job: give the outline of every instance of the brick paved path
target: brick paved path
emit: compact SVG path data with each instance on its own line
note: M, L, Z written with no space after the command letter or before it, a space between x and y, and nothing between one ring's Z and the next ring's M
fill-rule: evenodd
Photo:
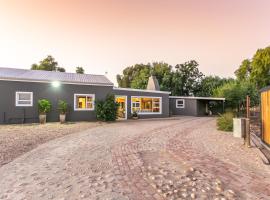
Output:
M213 145L222 145L221 149L230 147L237 149L236 145L230 146L229 141L236 141L229 135L219 135L224 133L216 131L214 118L202 118L182 117L174 120L151 120L120 122L99 127L77 134L67 136L47 143L0 168L0 199L108 199L122 200L127 199L269 199L270 191L270 170L260 164L255 149L250 149L241 155L242 158L237 161L229 153L215 150L212 154ZM190 141L190 137L196 134L198 141L211 138L214 144L202 148ZM223 142L213 137L222 136ZM257 167L258 162L258 170L249 170Z

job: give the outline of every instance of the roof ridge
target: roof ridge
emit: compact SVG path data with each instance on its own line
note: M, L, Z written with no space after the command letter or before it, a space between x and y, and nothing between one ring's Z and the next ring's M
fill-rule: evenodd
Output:
M14 70L29 71L40 71L50 73L60 73L71 74L82 75L86 75L99 76L103 76L107 77L105 75L99 74L93 74L87 73L83 74L72 72L66 72L54 71L42 70L30 69L18 68L4 67L0 67L0 69L7 69Z

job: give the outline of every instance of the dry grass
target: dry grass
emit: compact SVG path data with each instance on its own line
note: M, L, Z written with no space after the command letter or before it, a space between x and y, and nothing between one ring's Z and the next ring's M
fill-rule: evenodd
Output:
M44 125L36 124L12 125L4 125L0 126L0 167L5 164L9 163L17 157L35 148L39 145L44 143L50 140L61 137L65 135L82 131L91 128L101 125L101 123L95 122L80 122L78 123L69 123L65 124L55 123L48 123Z

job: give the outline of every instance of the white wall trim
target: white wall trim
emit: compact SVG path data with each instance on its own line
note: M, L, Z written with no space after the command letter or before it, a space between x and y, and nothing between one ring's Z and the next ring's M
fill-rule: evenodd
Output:
M185 99L176 99L176 108L185 108ZM181 106L179 106L178 101L183 101L183 105Z
M149 90L140 89L126 88L120 88L114 87L113 90L117 90L128 91L134 91L141 92L156 93L167 94L171 94L171 92L167 91L163 91Z
M74 94L74 111L94 111L95 109L95 94ZM88 97L86 96L91 96L93 100L93 107L91 108L79 109L81 108L76 108L76 97L78 96L83 96Z
M131 111L131 115L132 113L132 98L158 98L160 101L160 108L159 112L138 112L138 115L159 115L163 113L162 110L162 97L146 96L131 96L130 102L131 104L131 109L130 107Z
M200 97L186 96L169 96L169 98L176 99L191 99L206 100L220 100L224 101L226 100L225 98L211 97Z
M32 107L33 105L33 92L20 91L16 91L15 96L15 106L18 107ZM30 99L31 103L29 104L20 104L17 102L22 101L24 100L19 100L19 94L30 94ZM30 100L26 100L24 101L28 101Z

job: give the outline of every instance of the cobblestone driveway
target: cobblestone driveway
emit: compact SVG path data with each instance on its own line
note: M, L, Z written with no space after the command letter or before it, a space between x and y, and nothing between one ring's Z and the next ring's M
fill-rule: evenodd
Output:
M109 124L76 134L66 136L49 142L40 146L32 151L27 153L10 163L0 168L0 199L73 199L113 199L117 200L126 199L270 199L270 172L269 167L262 164L255 148L244 150L241 145L241 140L233 138L227 133L216 131L214 118L202 118L182 117L176 119L132 121Z

